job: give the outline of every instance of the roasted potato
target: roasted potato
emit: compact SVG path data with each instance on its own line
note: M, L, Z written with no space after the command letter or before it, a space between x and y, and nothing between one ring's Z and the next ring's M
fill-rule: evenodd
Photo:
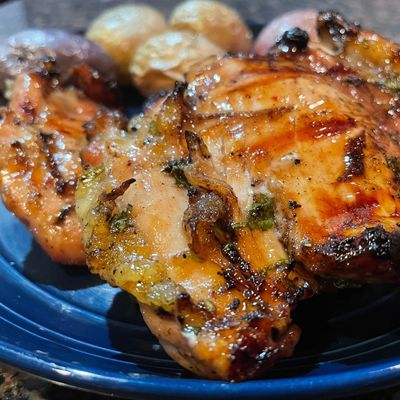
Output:
M171 27L178 30L189 30L201 34L205 36L226 51L233 52L245 52L249 51L252 45L252 35L249 29L236 11L228 6L216 1L202 0L185 1L176 7L171 16L169 22Z
M149 95L163 90L172 88L176 81L183 81L185 72L195 63L209 56L224 54L224 50L203 36L187 31L167 31L150 38L139 46L132 58L130 66L130 70L134 84L145 95Z
M148 38L166 29L166 21L162 14L152 7L145 5L124 5L109 9L103 13L93 21L86 32L86 36L93 41L97 43L110 53L118 67L119 76L120 80L126 83L129 79L129 75L128 71L131 58L136 48L144 42Z
M0 90L4 90L7 79L13 79L21 73L35 70L39 70L43 68L43 60L50 57L55 59L54 69L58 72L61 80L66 78L71 67L80 63L84 63L95 69L106 79L115 79L115 65L111 57L98 45L80 36L69 33L65 31L54 29L29 29L20 32L9 37L4 44L0 46Z

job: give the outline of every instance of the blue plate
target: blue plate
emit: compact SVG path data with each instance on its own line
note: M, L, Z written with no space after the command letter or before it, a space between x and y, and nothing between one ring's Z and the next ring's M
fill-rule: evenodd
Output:
M363 392L400 383L400 327L398 313L400 306L400 289L383 286L344 291L337 295L322 296L302 304L295 315L303 329L303 335L294 357L279 363L265 379L235 384L199 379L184 371L165 354L142 320L136 302L129 295L105 284L82 267L64 267L53 263L38 246L30 234L16 218L0 205L1 230L0 235L0 355L1 361L50 380L101 393L147 399L163 398L168 399L227 398L234 399L267 398L291 399L329 397Z

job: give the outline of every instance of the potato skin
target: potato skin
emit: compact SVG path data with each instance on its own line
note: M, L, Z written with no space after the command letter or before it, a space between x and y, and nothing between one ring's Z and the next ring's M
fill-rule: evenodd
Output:
M252 35L249 29L236 11L226 5L216 1L204 0L194 0L184 2L177 6L174 10L170 18L169 24L173 29L182 30L188 30L202 34L225 50L234 53L247 52L251 49L252 43Z
M0 47L0 90L4 90L6 79L15 79L19 74L33 70L41 70L43 67L43 60L47 57L55 58L55 68L59 73L59 79L63 80L68 78L70 68L79 64L84 63L97 70L105 80L114 80L116 77L116 69L112 58L105 52L103 48L81 36L72 34L63 30L53 29L28 29L10 36Z
M133 53L146 39L166 29L166 21L163 15L158 11L150 6L137 4L139 5L127 5L119 6L109 9L104 12L93 21L86 32L86 37L97 43L107 51L112 57L117 65L119 74L119 79L124 83L129 82L129 64Z
M188 31L167 31L150 38L139 47L133 56L130 66L130 70L134 85L145 95L149 95L164 90L173 88L176 81L184 81L184 72L187 72L192 65L212 55L221 55L226 52L205 37Z

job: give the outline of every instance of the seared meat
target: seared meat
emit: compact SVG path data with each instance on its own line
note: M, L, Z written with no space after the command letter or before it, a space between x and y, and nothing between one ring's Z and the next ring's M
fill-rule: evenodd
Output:
M376 35L372 36L333 13L324 13L319 16L319 32L323 40L309 48L307 34L299 29L286 33L265 58L232 56L210 59L188 73L186 83L178 85L161 106L134 120L128 132L113 129L90 145L83 154L94 166L81 178L77 195L77 211L83 225L84 240L89 268L113 285L121 287L138 298L145 319L168 353L184 366L205 377L239 380L255 377L277 360L291 354L299 336L299 330L291 321L290 312L298 302L319 290L312 276L360 281L399 281L399 191L400 152L397 121L398 103L395 87L398 81L395 46ZM375 56L376 49L381 49L389 61L382 64ZM357 56L349 49L359 46Z
M53 260L66 264L85 264L85 259L81 236L81 229L75 213L75 187L82 170L80 156L80 152L87 144L94 126L99 131L99 120L107 118L109 111L76 88L62 88L58 86L57 81L45 74L27 73L19 76L15 83L8 108L1 109L0 136L0 189L3 200L7 208L15 213L32 231L36 239ZM105 85L84 66L75 68L73 75L87 81L92 77L91 88ZM113 93L104 87L103 92L109 93L108 98L112 100Z
M136 119L131 132L118 132L114 130L89 146L84 155L89 159L91 151L98 155L99 142L103 151L103 158L94 160L98 167L90 170L82 177L77 194L77 211L83 223L88 266L95 272L112 284L123 288L140 300L145 320L164 346L167 352L184 366L205 377L240 380L256 376L277 359L291 354L299 337L299 330L291 321L290 312L299 299L309 296L314 291L314 282L302 271L292 266L273 229L250 229L241 223L242 212L238 198L231 186L217 168L205 144L198 135L188 130L184 136L180 134L186 111L183 96L186 91L182 85L167 99L160 113L154 118L154 110L145 117ZM248 177L232 174L231 182L236 181L240 190L252 190ZM271 204L261 201L259 210L254 209L255 216L268 213Z

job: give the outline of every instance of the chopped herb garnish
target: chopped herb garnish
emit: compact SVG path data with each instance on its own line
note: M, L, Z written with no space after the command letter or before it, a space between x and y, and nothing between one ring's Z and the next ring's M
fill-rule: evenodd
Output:
M152 120L149 125L149 133L153 136L159 136L160 134L158 130L156 121Z
M81 177L80 179L82 183L86 185L92 183L104 170L104 166L102 163L100 166L93 168L88 169Z
M186 167L187 163L187 161L182 159L180 160L174 159L169 161L167 165L162 171L162 172L169 173L175 179L176 183L177 186L183 188L189 188L190 186L189 182L188 182L184 172L184 168Z
M215 304L211 301L207 299L205 299L199 301L198 306L202 309L211 313L215 311L216 309L216 308Z
M254 197L254 201L249 211L247 219L247 226L251 229L259 229L264 231L270 229L274 224L274 212L275 202L274 198L269 196L265 194L256 194Z
M368 79L368 82L379 86L390 90L396 90L396 91L400 90L400 79L398 74L393 71L392 71L379 79L376 79L372 78Z
M271 272L275 272L282 267L286 267L290 265L292 262L292 260L288 259L283 259L274 263L263 268L263 273Z
M387 164L389 168L393 171L396 179L400 181L400 159L396 157L390 157L388 158L387 159Z
M238 222L231 222L230 224L230 228L234 230L236 229L245 228L246 226L246 224Z
M128 204L125 210L113 216L112 217L110 221L110 232L113 233L120 233L124 232L128 228L133 226L131 218L131 215L132 205Z

